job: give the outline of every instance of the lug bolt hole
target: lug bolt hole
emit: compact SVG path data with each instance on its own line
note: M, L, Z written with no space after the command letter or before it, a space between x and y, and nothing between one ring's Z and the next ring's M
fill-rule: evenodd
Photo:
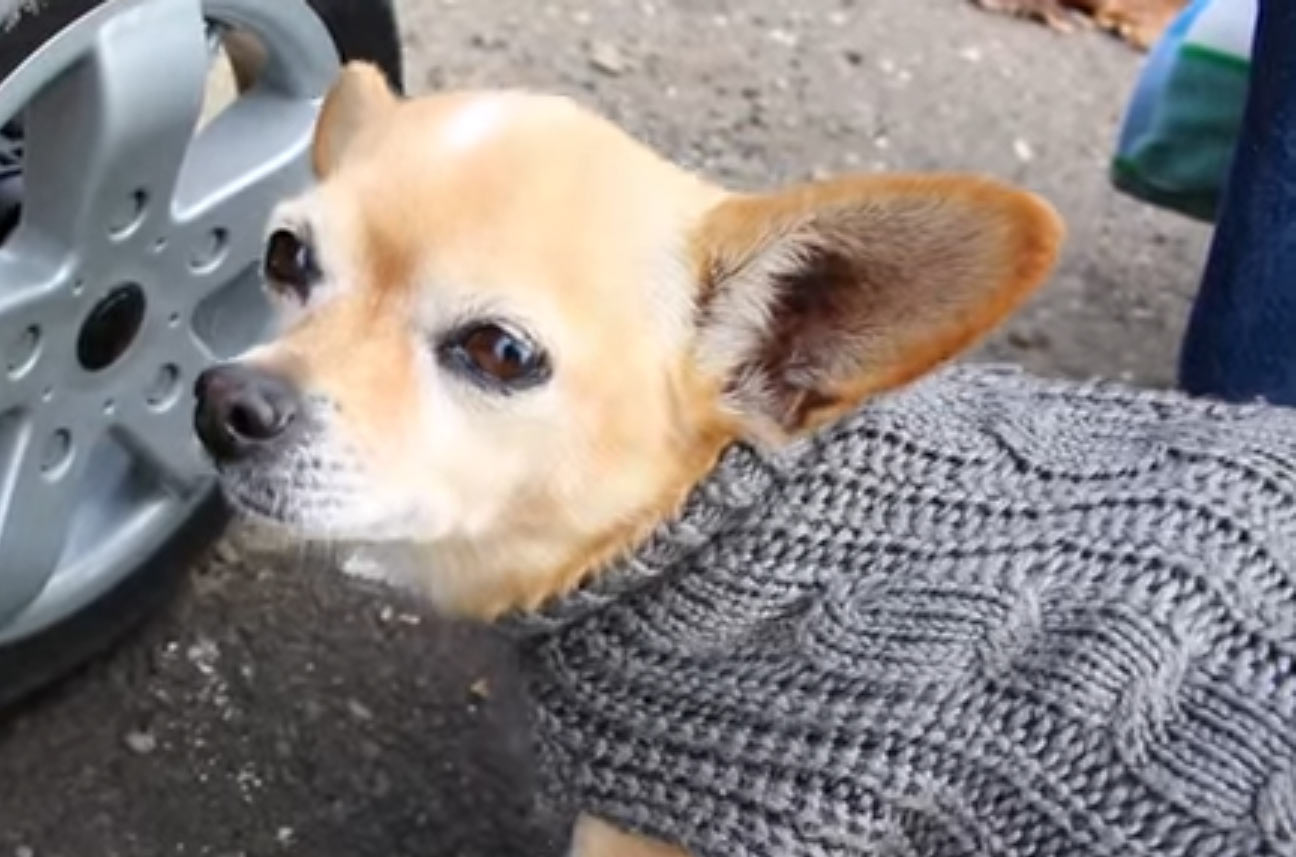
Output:
M155 410L164 410L174 403L178 397L180 372L178 367L173 364L163 364L157 371L145 390L146 403Z
M208 232L196 248L190 262L190 266L193 271L200 273L205 273L215 269L223 260L228 248L228 232L224 228L216 227Z
M47 479L53 481L61 477L66 471L72 459L74 450L71 432L67 429L61 428L52 433L46 440L42 451L40 468L43 476Z
M149 199L147 191L141 188L133 191L121 205L109 218L108 234L113 239L120 240L130 236L139 226L143 222Z
M41 350L42 336L40 328L35 325L30 325L19 333L5 350L5 359L7 372L10 378L17 379L26 374L34 365Z

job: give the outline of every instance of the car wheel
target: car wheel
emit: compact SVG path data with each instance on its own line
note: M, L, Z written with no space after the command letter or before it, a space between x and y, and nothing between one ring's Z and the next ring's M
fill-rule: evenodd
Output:
M192 381L204 365L241 351L268 333L269 309L260 291L257 267L263 226L272 203L309 183L308 149L319 103L342 59L363 58L378 63L398 89L401 75L399 39L390 3L365 0L46 0L24 4L0 29L0 703L11 703L100 651L165 599L194 555L220 532L226 515L191 429ZM219 84L220 63L230 71L224 91Z

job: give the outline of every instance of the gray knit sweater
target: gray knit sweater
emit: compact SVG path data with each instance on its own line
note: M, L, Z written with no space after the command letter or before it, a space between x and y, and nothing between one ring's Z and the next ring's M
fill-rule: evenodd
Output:
M522 644L536 700L541 750L555 798L630 828L685 846L699 857L1087 857L1296 855L1296 412L1205 404L1170 395L1036 381L1014 371L962 367L876 402L808 444L774 456L735 446L693 494L679 518L664 524L642 548L588 586L535 615L507 620Z

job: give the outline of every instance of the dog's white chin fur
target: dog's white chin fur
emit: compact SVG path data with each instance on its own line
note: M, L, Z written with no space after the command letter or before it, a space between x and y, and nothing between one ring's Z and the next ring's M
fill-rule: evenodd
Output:
M395 542L414 541L436 532L435 522L428 521L412 504L401 503L363 485L364 481L351 478L335 479L297 467L290 460L274 465L222 468L220 476L223 493L236 510L259 525L295 541L326 542Z
M311 502L317 498L296 498L287 492L280 507L273 512L244 501L237 489L224 482L225 495L237 511L260 526L280 533L286 538L297 541L341 543L367 543L414 542L424 538L435 529L413 511L397 512L382 504L357 502L336 504Z

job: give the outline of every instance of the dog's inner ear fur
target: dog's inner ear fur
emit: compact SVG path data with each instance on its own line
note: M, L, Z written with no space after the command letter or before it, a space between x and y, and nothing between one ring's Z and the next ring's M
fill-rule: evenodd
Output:
M313 167L317 177L323 178L333 172L364 129L375 125L381 121L385 113L395 105L397 100L382 72L375 66L367 62L353 61L345 66L327 94L316 126L311 155Z
M955 176L854 177L797 187L777 194L733 196L708 213L694 237L695 258L700 262L698 358L701 366L720 377L729 405L753 438L776 442L815 428L856 406L865 396L906 383L975 343L1023 301L1050 272L1061 239L1062 225L1051 207L1033 195L975 178Z

